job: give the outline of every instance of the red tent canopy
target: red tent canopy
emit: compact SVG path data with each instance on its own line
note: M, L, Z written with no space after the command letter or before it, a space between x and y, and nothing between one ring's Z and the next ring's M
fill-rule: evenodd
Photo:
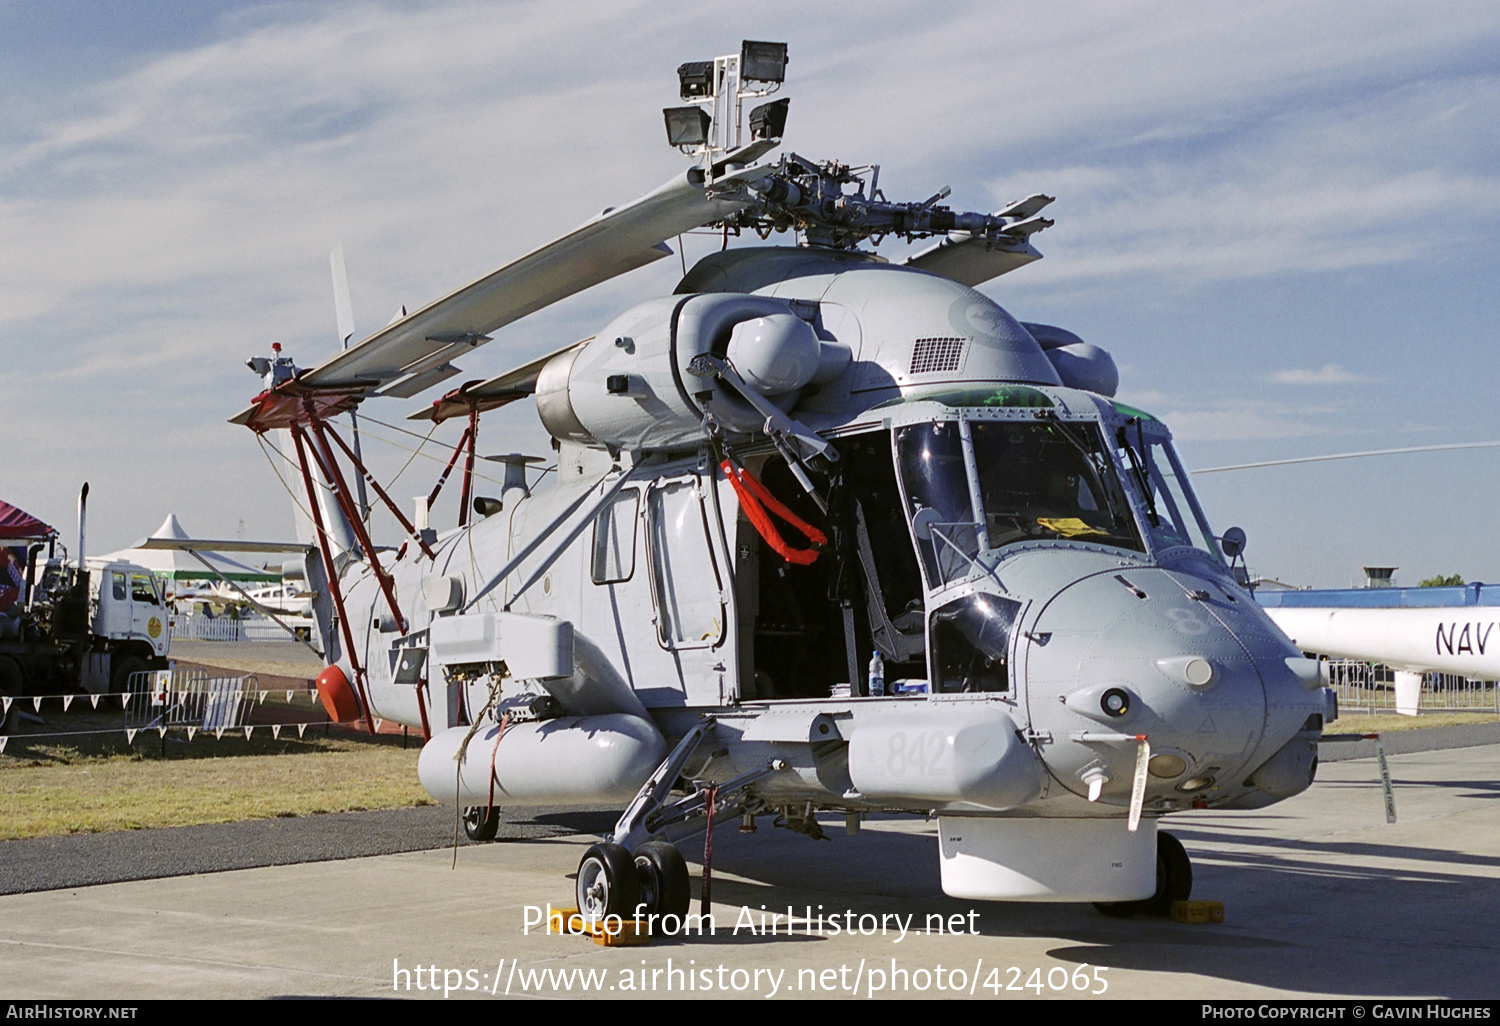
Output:
M23 511L0 500L0 539L24 539L43 538L56 534L54 529Z

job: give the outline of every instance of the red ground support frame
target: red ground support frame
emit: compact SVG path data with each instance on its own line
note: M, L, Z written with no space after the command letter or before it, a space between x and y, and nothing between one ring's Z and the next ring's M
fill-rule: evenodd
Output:
M261 435L278 428L290 432L340 627L343 644L351 666L367 729L373 734L375 729L368 696L366 668L360 662L345 604L342 583L329 543L313 471L329 489L354 533L364 559L368 562L402 637L410 630L396 598L392 576L383 568L337 456L335 445L358 474L371 485L377 496L429 559L435 558L429 544L330 423L330 417L354 410L366 390L363 386L333 389L304 387L294 378L256 396L248 413L234 419ZM470 403L468 425L429 497L429 506L436 499L461 453L466 456L462 478L459 526L466 525L472 496L479 408ZM431 736L425 695L429 684L424 678L416 689L424 739Z

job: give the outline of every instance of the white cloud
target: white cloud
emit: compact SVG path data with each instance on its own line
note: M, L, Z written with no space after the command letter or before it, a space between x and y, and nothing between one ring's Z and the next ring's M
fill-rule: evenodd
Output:
M663 180L683 165L663 141L659 109L674 102L676 64L733 48L741 37L790 39L790 147L809 155L882 162L885 191L913 200L951 183L954 206L981 209L1040 190L1057 196L1057 226L1037 238L1048 259L1014 276L1014 287L1068 296L1091 284L1125 281L1145 295L1285 272L1314 273L1433 260L1492 233L1500 207L1491 117L1500 96L1494 61L1500 8L1452 4L1443 18L1404 3L1356 7L1275 0L1230 8L1142 0L1051 5L851 5L816 19L786 0L699 6L463 0L419 4L353 3L275 8L224 25L216 41L137 61L129 71L0 104L0 405L28 444L7 466L7 481L40 480L65 510L82 474L97 474L148 512L117 530L124 545L175 506L206 532L249 513L247 530L276 534L286 506L243 433L222 423L256 388L240 361L279 338L306 364L332 351L334 332L326 253L343 241L361 333L383 323L397 304L420 305ZM521 322L463 365L467 376L487 376L591 330L624 306L675 285L673 259ZM1280 404L1142 403L1186 438L1268 438L1323 431L1318 413ZM495 418L484 437L491 443L528 431ZM101 530L128 509L100 502ZM389 407L371 414L396 422L405 411ZM1186 392L1161 373L1164 396Z
M1335 363L1328 363L1319 370L1296 368L1278 371L1270 375L1267 380L1279 384L1309 386L1366 383L1372 383L1379 379L1356 374Z

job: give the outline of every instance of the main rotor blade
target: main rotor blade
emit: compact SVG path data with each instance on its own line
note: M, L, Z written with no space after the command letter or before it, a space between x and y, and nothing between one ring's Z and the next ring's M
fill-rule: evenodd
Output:
M1214 467L1188 471L1194 475L1249 469L1386 455L1492 447L1500 447L1500 440L1482 442L1456 443L1332 454Z
M489 341L490 332L596 284L671 254L664 241L694 228L722 219L745 207L748 199L726 197L727 187L754 182L771 173L771 167L755 167L726 174L708 188L701 169L691 169L624 207L611 209L564 236L405 317L299 377L299 384L316 388L360 386L371 389L430 373L461 353ZM749 197L744 188L733 188L733 196Z

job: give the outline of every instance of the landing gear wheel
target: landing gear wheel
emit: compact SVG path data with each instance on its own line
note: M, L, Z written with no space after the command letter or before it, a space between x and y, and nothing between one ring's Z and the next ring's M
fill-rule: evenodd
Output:
M148 664L138 656L128 655L113 663L110 681L110 693L121 694L130 690L130 679L132 674L148 670Z
M664 916L671 915L685 920L691 904L690 876L684 857L674 845L660 841L652 841L639 846L633 858L639 882L639 902L645 906L644 913Z
M576 883L576 896L579 910L585 918L597 922L612 914L623 919L633 919L638 901L639 885L636 866L629 852L621 845L609 843L598 843L587 849L580 863Z
M1173 901L1188 900L1192 886L1192 873L1190 860L1180 842L1170 833L1159 832L1157 837L1156 890L1153 896L1144 900L1121 902L1094 902L1095 907L1103 914L1113 918L1127 918L1138 914L1165 918L1170 916Z
M1143 912L1148 915L1165 918L1170 916L1172 902L1188 900L1192 887L1192 872L1190 860L1181 843L1171 834L1159 831L1157 849L1157 889L1153 897L1141 903Z
M500 815L499 806L471 806L464 809L462 818L465 834L471 841L484 842L493 840L497 833Z

